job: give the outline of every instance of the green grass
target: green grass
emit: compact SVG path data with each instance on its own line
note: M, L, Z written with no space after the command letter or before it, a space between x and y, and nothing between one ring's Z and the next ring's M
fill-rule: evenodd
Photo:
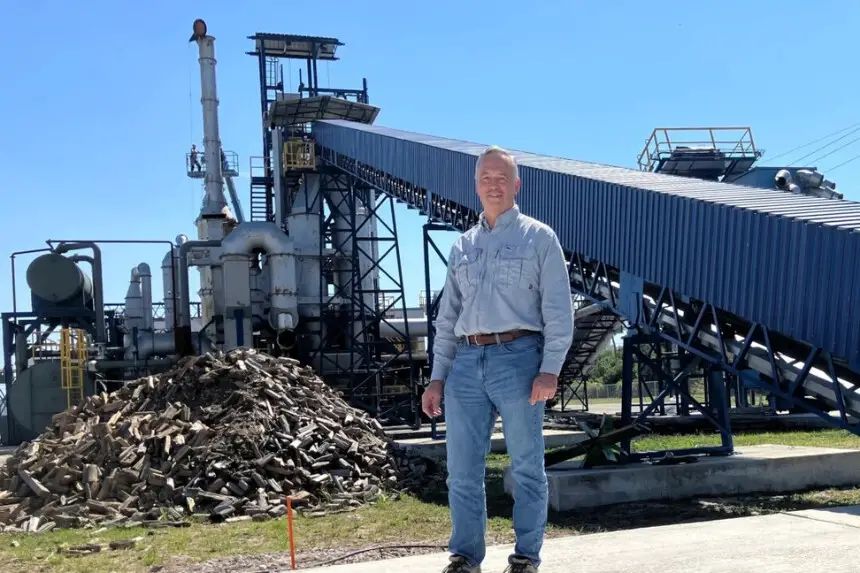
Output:
M261 523L242 523L218 525L195 524L187 528L166 530L112 529L96 535L89 531L77 530L56 531L36 537L28 535L0 535L0 560L4 573L109 573L141 573L149 571L152 565L198 562L224 556L285 551L288 547L284 519ZM665 503L650 502L550 514L547 536L580 534L801 509L860 504L860 488L813 491L782 495L733 497ZM386 500L354 512L317 518L298 518L295 523L296 546L299 556L315 548L349 549L389 542L446 542L450 527L445 486L423 490L420 496ZM503 492L502 477L508 457L494 454L488 459L487 484L490 542L511 542L511 499ZM860 448L860 438L841 431L809 431L786 433L740 434L735 437L735 445L777 444L847 448ZM642 437L634 441L634 450L641 451L686 448L719 443L716 435L694 435ZM99 554L69 558L58 553L59 547L94 542L102 542L144 536L135 549L112 551L106 548Z

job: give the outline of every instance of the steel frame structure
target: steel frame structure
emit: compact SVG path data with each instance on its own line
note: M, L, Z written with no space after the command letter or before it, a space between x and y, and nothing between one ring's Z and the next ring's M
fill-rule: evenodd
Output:
M571 283L577 293L609 308L640 333L651 335L701 360L712 370L716 369L730 375L723 384L728 390L734 385L737 403L745 406L747 390L761 390L775 397L779 408L815 414L833 426L860 435L860 423L849 421L849 415L856 414L857 408L844 391L845 378L852 380L849 385L856 387L857 374L836 363L827 351L780 336L761 324L749 322L707 303L629 275L599 261L574 254L570 262ZM830 415L831 408L820 400L803 394L804 384L807 392L818 391L825 395L828 386L834 390L837 416ZM795 364L782 353L805 357L801 365ZM816 378L822 380L820 387L811 374L814 367L818 369ZM709 383L708 387L712 392L715 385Z
M318 78L318 60L336 61L335 51L344 44L335 38L264 33L257 33L247 38L255 42L255 49L245 54L256 57L260 91L261 118L264 126L272 103L285 93L283 67L280 63L281 59L305 61L308 85L301 78L301 68L299 68L300 79L296 94L311 97L326 95L362 103L369 103L367 81L364 77L361 89L320 88ZM274 146L271 130L263 128L262 165L251 165L251 220L274 221L274 191L275 174L270 158Z
M405 424L416 428L420 424L417 389L419 374L414 366L412 346L407 321L402 330L394 327L386 313L398 306L406 317L406 299L403 288L403 275L393 199L384 195L374 200L371 186L332 166L321 166L318 199L324 203L319 210L320 237L320 306L321 336L319 348L309 349L308 361L319 364L322 374L332 386L344 390L351 405L366 411L386 424ZM343 243L333 240L335 215L351 221L348 236ZM348 261L349 280L339 285L333 279L336 263ZM387 232L374 236L363 236L361 231L372 217L376 217L378 227ZM402 340L402 344L393 344L379 334L382 323L395 331ZM375 271L386 277L391 286L387 288L379 284L368 285L367 277ZM386 207L390 211L391 227L378 216ZM392 276L382 265L391 260L397 276ZM349 360L344 364L337 357L344 352L349 352ZM363 220L359 220L359 210L364 212ZM361 259L369 261L362 269ZM333 312L327 310L333 306L338 308ZM327 376L327 368L335 371Z
M273 198L274 180L275 176L270 158L273 144L271 131L264 128L262 132L262 165L250 164L250 221L274 221ZM261 113L261 121L263 125L268 114L269 105L277 99L279 95L283 93L283 71L279 65L278 58L270 55L265 48L246 53L257 58ZM263 35L256 35L249 38L264 40Z
M700 356L682 351L677 356L679 367L671 368L672 358L667 359L661 352L666 345L662 337L637 331L629 333L623 338L622 385L622 409L621 424L625 427L641 423L658 410L664 409L666 399L671 395L694 408L698 413L712 424L721 437L721 445L645 452L631 452L631 439L621 440L621 448L627 461L632 462L671 456L706 455L730 455L733 450L733 440L730 422L728 392L723 372L718 365L706 364ZM700 402L690 393L689 378L699 369L703 370L707 384L706 401ZM646 407L642 398L643 389L647 388L642 379L649 374L659 379L660 389L656 396L650 395L650 402ZM640 410L637 416L633 418L634 404L633 392L634 380L639 380Z

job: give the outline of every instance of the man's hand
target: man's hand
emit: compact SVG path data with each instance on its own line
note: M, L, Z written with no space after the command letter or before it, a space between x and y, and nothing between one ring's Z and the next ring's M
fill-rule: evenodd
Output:
M432 380L422 394L422 409L425 414L432 418L442 415L441 406L443 391L443 382L440 380Z
M558 384L558 377L552 374L540 372L534 381L529 404L534 405L538 402L548 400L554 397L556 393Z

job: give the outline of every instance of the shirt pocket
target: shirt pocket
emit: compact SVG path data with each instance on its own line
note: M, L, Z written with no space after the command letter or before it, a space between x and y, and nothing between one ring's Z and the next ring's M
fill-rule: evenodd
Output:
M480 282L481 266L481 249L473 249L464 253L457 262L454 269L458 285L464 299L472 297L477 290Z
M538 269L537 252L531 245L516 245L510 244L500 247L497 262L497 282L500 287L507 288L515 288L532 289L537 287Z

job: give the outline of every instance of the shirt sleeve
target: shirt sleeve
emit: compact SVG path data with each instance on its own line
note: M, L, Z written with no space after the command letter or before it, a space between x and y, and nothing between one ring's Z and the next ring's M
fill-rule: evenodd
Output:
M551 232L548 243L541 260L539 285L541 298L541 311L543 323L544 348L540 372L559 375L573 340L574 316L568 269L560 243L555 233Z
M454 274L454 266L457 252L456 243L451 249L448 260L446 279L439 303L435 323L435 331L433 341L433 361L431 373L431 380L445 380L450 370L456 351L457 338L453 332L462 307L461 293Z

